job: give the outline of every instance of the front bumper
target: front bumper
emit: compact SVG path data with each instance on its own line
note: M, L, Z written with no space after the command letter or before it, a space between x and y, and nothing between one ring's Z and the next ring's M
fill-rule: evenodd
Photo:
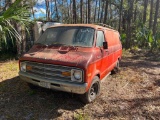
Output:
M54 80L52 80L45 78L46 79L42 78L28 74L29 73L19 72L19 75L20 79L25 81L29 83L31 83L35 85L43 87L57 90L62 91L74 93L79 94L84 94L86 92L87 84L88 83L77 83L69 82ZM44 86L40 83L45 83L45 85Z

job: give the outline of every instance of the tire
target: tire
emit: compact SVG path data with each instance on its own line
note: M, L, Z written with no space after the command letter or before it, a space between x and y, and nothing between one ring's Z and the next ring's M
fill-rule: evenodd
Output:
M111 70L111 74L115 74L119 72L120 67L119 66L119 60L117 60L116 65L112 71Z
M94 101L100 93L100 81L98 76L95 76L93 80L89 89L85 94L81 95L81 98L82 102L86 104Z

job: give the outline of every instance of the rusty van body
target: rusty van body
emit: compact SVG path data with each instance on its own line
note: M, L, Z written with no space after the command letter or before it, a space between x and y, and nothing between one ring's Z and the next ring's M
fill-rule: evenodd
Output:
M55 26L48 28L30 50L19 59L19 66L20 68L19 75L21 79L29 83L29 85L34 85L57 90L79 94L82 96L82 100L86 103L92 102L99 94L100 91L101 81L102 80L113 71L117 70L119 66L119 60L121 59L122 51L122 46L119 37L119 33L115 30L97 25L91 24L60 24L62 25Z

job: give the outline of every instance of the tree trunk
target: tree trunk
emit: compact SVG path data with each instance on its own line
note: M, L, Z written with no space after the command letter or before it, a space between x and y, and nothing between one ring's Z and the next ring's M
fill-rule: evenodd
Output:
M110 6L109 4L110 12L110 19L109 17L110 20L109 25L112 26L112 17L113 19L112 11L112 7L111 0L110 1Z
M118 11L120 11L119 20L119 31L121 34L121 27L122 15L122 10L123 4L123 0L121 0L120 10Z
M103 23L105 23L106 25L107 21L108 9L108 2L110 1L106 0L105 4L106 2L105 6L105 10Z
M135 3L136 7L135 5L134 16L133 21L135 22L137 18L137 4L138 0L136 0Z
M125 34L126 30L126 20L124 16L122 18L122 32L124 32Z
M132 16L133 6L134 0L128 0L128 7L129 5L128 14L127 25L127 29L126 33L127 31L126 35L127 33L126 46L125 45L126 49L129 49L131 46L131 41L132 43L131 38L131 31L132 33L131 26L131 22Z
M102 3L101 15L100 18L100 22L104 21L102 20L103 18L104 6L104 0Z
M90 10L91 10L90 3L92 1L88 0L88 23L90 23L91 22L90 17L91 17Z
M98 13L98 24L100 20L100 12L101 8L100 10L101 6L100 8L101 4L101 0L99 0L99 4Z
M73 0L73 23L76 23L77 22L76 13L76 2L77 1Z
M86 23L88 23L88 4L87 0L86 1Z
M34 8L33 10L34 5L33 0L31 0L31 12L33 16L34 20L35 19Z
M69 22L73 23L73 9L72 11L73 7L72 8L73 4L72 6L72 0L70 0L70 16L69 16L71 21Z
M153 0L151 0L150 9L150 15L149 24L149 28L150 30L152 26L153 14Z
M20 57L22 54L22 33L21 35L22 28L20 24L16 23L15 22L15 27L18 33L21 37L19 40L16 40L17 50L18 57Z
M83 0L80 0L80 20L82 24L83 22Z
M17 51L18 59L22 54L22 48L23 50L22 41L23 41L22 34L22 25L19 23L13 22L13 24L19 35L20 35L18 39L17 37L16 40Z
M50 20L50 12L49 5L49 1L47 0L45 0L46 8L46 20Z
M26 33L25 28L26 27L22 26L22 32L21 30L22 36L22 54L26 53Z
M54 12L53 8L54 0L50 0L51 4L50 11L51 16L50 14L52 20L53 17L55 16L53 16Z
M59 17L58 13L57 0L55 0L55 8L57 21L59 22Z
M156 9L154 18L153 29L153 36L155 36L156 35L157 25L158 12L159 8L159 0L157 0L156 5Z
M61 20L63 24L65 22L64 19L65 14L63 8L62 9ZM64 6L64 0L62 0L62 6ZM60 18L59 17L59 19L60 19Z
M148 0L144 0L144 6L143 19L143 24L145 24L146 20L147 8L148 4Z
M97 6L98 0L96 0L95 8L94 15L94 24L96 21L97 10Z

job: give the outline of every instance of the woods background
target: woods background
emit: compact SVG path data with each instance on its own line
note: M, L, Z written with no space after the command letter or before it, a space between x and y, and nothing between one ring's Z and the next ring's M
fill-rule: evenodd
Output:
M35 11L34 6L41 6L41 4L38 4L38 0L26 0L28 1L22 0L0 0L0 53L8 52L18 54L20 55L26 52L27 45L26 42L29 39L33 39L30 36L29 32L32 28L33 23L38 20L43 21L55 21L65 23L92 23L94 24L99 23L103 23L108 25L119 31L121 35L121 41L123 45L123 48L136 50L140 48L150 50L148 51L160 50L160 8L159 10L160 4L160 0L44 0L45 10L45 17L41 17L37 18L35 15L36 9Z

